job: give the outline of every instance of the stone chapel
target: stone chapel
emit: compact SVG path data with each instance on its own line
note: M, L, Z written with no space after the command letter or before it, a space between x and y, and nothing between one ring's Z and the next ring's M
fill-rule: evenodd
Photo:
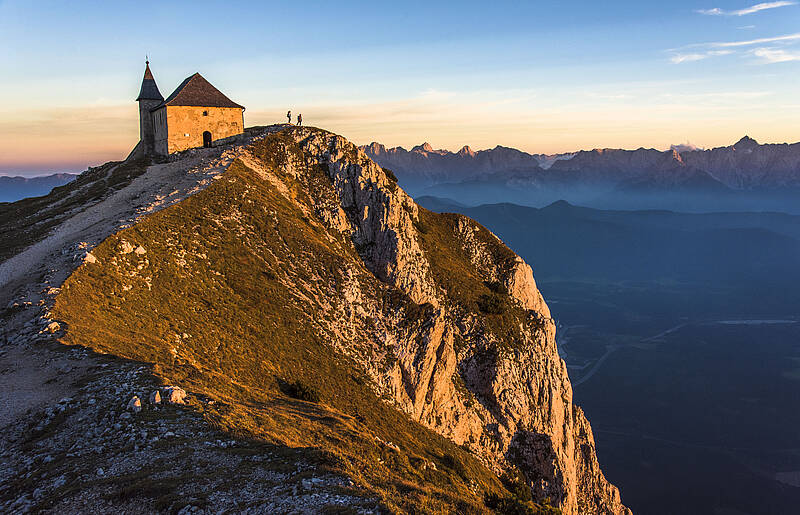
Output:
M217 89L198 73L187 78L165 99L161 95L147 61L139 96L136 100L139 104L140 124L140 141L132 154L138 156L163 156L191 148L214 146L215 141L243 133L244 129L244 107L234 102Z

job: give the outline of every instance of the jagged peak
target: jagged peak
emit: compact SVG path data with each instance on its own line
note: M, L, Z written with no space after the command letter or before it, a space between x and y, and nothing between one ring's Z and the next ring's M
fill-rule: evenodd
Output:
M385 145L374 141L367 145L364 149L369 152L376 155L382 154L387 152Z
M746 135L733 145L733 149L750 149L759 146L759 143L754 139Z
M461 156L467 156L474 157L476 153L467 145L464 145L458 152L457 154Z
M427 142L422 143L424 144L418 145L416 146L411 149L412 152L416 151L421 152L433 152L433 147Z

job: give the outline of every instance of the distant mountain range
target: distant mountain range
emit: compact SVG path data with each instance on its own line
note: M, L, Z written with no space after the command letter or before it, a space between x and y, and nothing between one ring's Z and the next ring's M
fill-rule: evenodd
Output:
M746 136L733 145L707 150L694 149L661 151L641 148L636 150L602 149L555 155L529 154L512 148L500 147L476 152L465 146L458 152L435 150L428 144L419 145L409 151L399 147L389 149L375 142L361 148L374 160L395 173L403 186L413 194L443 196L470 204L508 201L526 205L542 206L563 198L574 203L601 208L663 208L693 211L728 210L783 210L797 212L795 205L800 197L800 144L760 144Z
M76 178L78 174L62 173L57 173L51 175L35 177L11 176L0 176L0 202L13 202L25 198L45 195L51 191L54 187L61 186L70 182Z
M800 216L781 213L714 213L696 214L654 210L642 211L602 210L575 206L561 200L541 209L507 203L491 204L469 207L446 199L424 196L416 199L419 204L435 212L453 212L467 215L490 229L527 261L534 263L537 280L547 284L554 281L622 282L647 284L689 285L693 292L706 288L736 288L742 296L762 299L760 307L746 306L751 311L764 308L777 312L784 306L798 306L800 293L785 285L800 284Z

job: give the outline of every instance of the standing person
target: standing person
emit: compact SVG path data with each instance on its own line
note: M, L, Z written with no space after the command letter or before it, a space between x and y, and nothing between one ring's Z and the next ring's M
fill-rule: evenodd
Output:
M300 112L297 117L297 125L300 126L302 125L302 115Z
M288 123L291 124L291 119L292 115L291 114L291 110L287 111L287 115Z

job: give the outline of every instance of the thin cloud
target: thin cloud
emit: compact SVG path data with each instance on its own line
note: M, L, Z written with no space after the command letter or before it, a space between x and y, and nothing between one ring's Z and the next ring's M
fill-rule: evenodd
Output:
M769 96L775 94L771 91L763 90L757 91L719 91L699 93L666 93L659 96L670 100L676 100L688 102L701 102L704 104L711 102L737 102L742 100L759 98Z
M670 146L670 150L675 150L679 152L679 153L689 151L703 150L703 148L691 143L691 142L687 141L686 143L674 144Z
M743 16L756 13L762 11L777 8L795 5L798 3L797 2L791 1L775 1L756 4L743 9L729 11L718 8L696 10L696 12L703 15L720 16Z
M673 55L669 60L674 64L679 64L687 62L693 62L703 60L708 58L732 54L733 50L712 50L707 52L697 53L681 53Z
M752 54L762 59L762 61L770 64L775 63L798 61L800 61L800 52L789 52L783 49L771 48L757 48L752 51Z
M716 42L696 44L690 46L706 46L714 48L729 48L749 46L771 43L793 41L800 40L800 33L796 33L787 35L741 41L725 42Z
M678 54L670 58L670 61L674 64L679 64L687 62L692 62L702 60L708 57L706 54L692 53L694 54Z
M590 92L586 94L590 98L596 99L613 100L626 100L632 97L627 94L606 94L600 93Z

